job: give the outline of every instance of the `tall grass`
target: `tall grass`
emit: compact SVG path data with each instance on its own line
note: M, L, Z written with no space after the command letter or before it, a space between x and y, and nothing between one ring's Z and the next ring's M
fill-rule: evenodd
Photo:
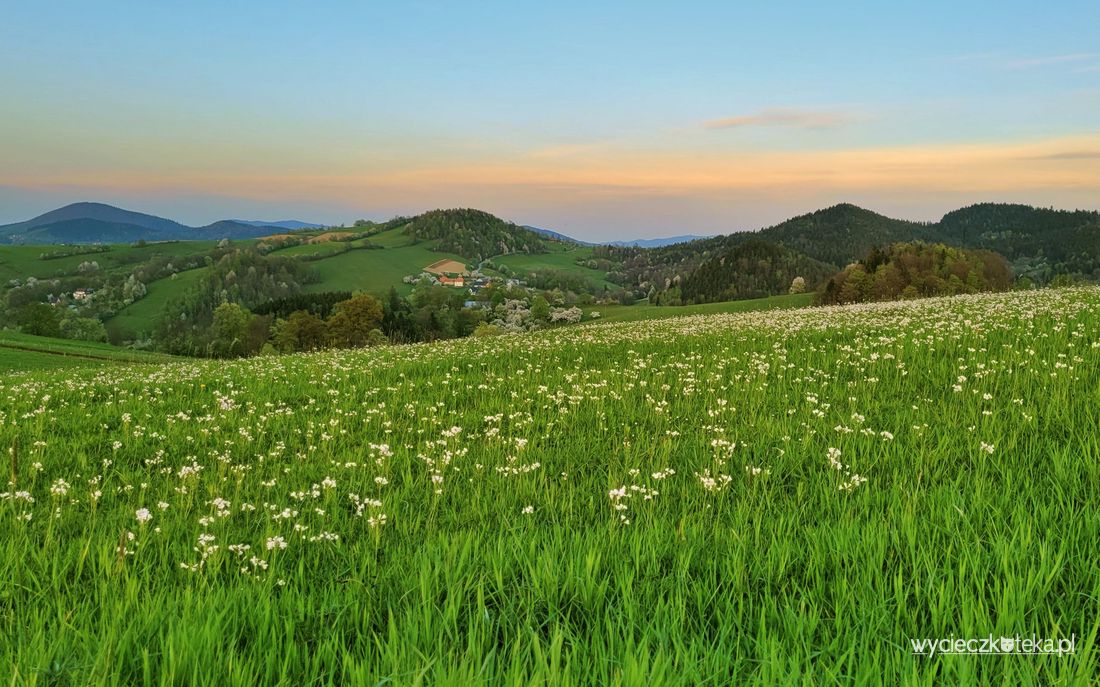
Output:
M10 479L0 503L0 670L13 684L348 685L405 684L1089 684L1097 673L1096 641L1100 616L1100 365L1100 290L1079 289L952 298L897 304L703 316L561 329L540 334L279 358L14 375L0 379L0 445L9 448ZM914 656L909 639L993 635L1077 638L1073 655Z

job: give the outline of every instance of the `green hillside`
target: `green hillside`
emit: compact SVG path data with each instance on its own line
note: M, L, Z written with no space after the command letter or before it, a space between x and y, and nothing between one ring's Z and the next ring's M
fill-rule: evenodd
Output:
M447 258L470 264L470 260L456 254L433 250L429 242L410 245L403 245L377 250L352 250L310 263L320 280L305 287L306 292L336 291L363 291L376 294L385 292L392 286L402 293L409 293L413 288L401 281L405 276L419 274L426 267L436 261Z
M108 320L106 324L113 340L134 340L140 338L148 338L157 319L172 300L181 297L189 289L198 284L206 270L202 268L195 268L148 284L146 296L119 311L116 316Z
M0 576L0 663L14 685L995 685L1091 685L1098 674L1100 445L1096 433L1100 383L1100 288L1033 290L881 304L665 318L427 344L228 360L0 375L2 470ZM939 638L1032 635L1075 642L1063 655L916 656L912 642Z
M495 257L491 260L494 265L503 265L522 278L553 271L577 277L591 284L598 290L605 288L612 291L622 288L606 279L607 273L577 264L577 260L588 260L592 258L593 252L592 247L560 243L552 243L547 246L547 252L531 254L520 253Z
M792 275L804 277L809 291L874 245L891 245L892 241L939 237L953 245L971 245L1004 253L1017 271L1043 284L1059 273L1089 280L1100 275L1100 214L1089 212L1067 212L1012 205L983 204L951 212L938 223L917 223L893 219L844 203L755 232L738 233L653 249L578 245L554 240L476 210L440 210L381 223L362 223L350 229L295 231L282 246L267 240L271 257L300 260L292 292L361 291L380 295L392 287L407 296L413 288L401 280L442 258L458 260L473 268L483 264L486 274L514 276L536 289L629 299L649 299L651 306L780 295L788 290ZM61 295L60 312L105 320L112 341L119 343L146 337L167 305L180 298L201 279L201 266L240 246L252 244L251 240L221 248L212 240L94 246L0 246L0 305L11 319L23 305ZM94 288L96 298L76 304L72 294L81 288ZM331 232L354 240L298 243ZM137 291L123 283L133 278L141 282ZM29 276L41 281L28 286Z
M172 356L118 348L107 344L41 337L14 332L0 331L0 372L9 372L78 367L98 367L108 364L147 363L158 363L174 360Z
M814 294L804 293L803 294L783 295L762 298L672 307L652 305L643 303L626 306L618 305L598 305L583 307L586 317L597 311L600 315L599 322L623 322L695 315L707 315L756 311L800 308L810 306L813 300Z
M62 277L75 274L79 265L84 262L93 261L97 263L101 272L112 274L126 273L135 266L158 257L189 256L208 252L217 245L217 241L172 241L140 245L120 244L101 246L74 246L36 245L0 246L0 282L5 283L13 279L25 280L28 276L43 279ZM43 255L60 254L72 252L70 256L42 259Z

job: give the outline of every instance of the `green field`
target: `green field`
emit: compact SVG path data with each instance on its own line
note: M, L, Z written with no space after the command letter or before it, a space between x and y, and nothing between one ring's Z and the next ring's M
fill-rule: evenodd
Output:
M599 289L606 288L611 291L619 291L621 287L605 279L605 273L576 264L576 259L589 259L592 254L592 248L583 246L569 247L558 244L550 244L551 252L539 254L513 254L493 258L494 263L505 265L514 271L521 274L541 271L549 269L580 277L595 285Z
M112 340L125 341L149 337L157 319L173 300L183 297L190 288L198 284L207 269L201 267L178 273L172 276L152 282L147 285L147 292L145 296L119 311L115 316L106 322L106 326L113 336Z
M13 372L76 367L100 367L106 364L135 363L159 363L174 360L172 356L118 348L108 344L41 337L14 332L0 331L0 372Z
M127 273L138 264L159 256L182 256L208 252L216 246L216 241L179 241L177 242L151 243L140 247L128 244L110 245L108 252L99 252L45 260L39 258L42 254L75 247L55 245L0 246L0 281L5 282L14 279L24 280L32 276L40 279L75 274L78 266L83 262L97 262L104 273Z
M470 264L463 258L453 254L431 250L427 242L400 247L369 250L355 250L310 263L318 271L321 281L307 286L305 290L309 292L336 291L363 291L375 294L383 294L392 286L404 295L412 291L412 287L402 282L403 276L419 274L427 266L441 259L449 258Z
M7 482L0 500L0 671L11 684L425 685L1092 684L1100 671L1096 646L1100 615L1100 288L1018 292L846 307L771 310L577 326L521 335L236 361L200 361L0 376L0 438ZM991 636L1073 639L1072 655L914 655L912 639Z
M683 316L743 312L761 310L799 308L808 306L812 303L814 294L793 294L754 299L682 306L656 306L643 303L628 306L616 305L596 305L583 307L586 317L593 312L600 313L600 320L607 322L620 322L655 319Z

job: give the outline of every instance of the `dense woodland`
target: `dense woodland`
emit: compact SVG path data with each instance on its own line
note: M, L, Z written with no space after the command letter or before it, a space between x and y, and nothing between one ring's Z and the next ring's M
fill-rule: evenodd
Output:
M704 262L679 284L656 296L657 303L675 305L678 291L680 303L700 303L765 297L788 292L795 279L801 277L804 282L814 285L824 280L835 271L831 266L779 245L763 241L751 241L725 250Z
M873 248L862 260L850 265L830 279L818 294L818 302L822 304L835 304L880 301L992 291L1008 290L1013 284L1012 270L1003 257L991 251L963 249L936 243L911 242L895 244L885 249Z
M704 300L740 292L732 272L721 270L714 262L734 247L748 243L765 242L786 248L838 271L865 256L870 250L900 242L919 241L995 251L1008 258L1016 275L1030 283L1045 285L1055 279L1075 281L1100 281L1100 212L1064 211L1013 204L985 204L973 205L948 214L938 223L924 223L892 219L847 203L797 217L756 232L741 232L653 249L599 245L585 265L606 271L608 279L629 289L643 291L657 302L669 304L695 301L681 296L682 284L700 270L694 282L705 281ZM715 276L722 271L732 280L725 286ZM776 281L772 295L784 292L784 286ZM808 275L804 275L812 288L818 285Z

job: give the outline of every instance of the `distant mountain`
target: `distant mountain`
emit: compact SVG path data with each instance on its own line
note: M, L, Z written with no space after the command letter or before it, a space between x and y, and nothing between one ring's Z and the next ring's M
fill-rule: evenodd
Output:
M290 231L305 229L319 229L324 228L328 225L317 224L295 220L264 221L246 220L234 219L230 221L245 225L259 227L275 227Z
M0 226L0 236L11 236L32 232L37 228L62 222L70 222L84 220L92 220L102 223L134 226L157 232L169 233L183 230L188 227L174 221L151 215L126 210L105 204L90 202L78 202L48 212L24 222Z
M597 245L593 243L580 240L555 231L529 225L522 225L523 228L554 240L588 246Z
M85 243L117 243L144 240L148 241L218 239L248 239L285 231L285 227L248 224L232 220L224 220L201 227L192 227L167 219L99 203L79 202L51 211L27 221L0 226L0 243L30 244Z
M710 238L709 236L693 235L683 235L664 238L639 239L597 242L583 241L555 231L529 225L523 225L524 228L554 240L573 243L586 246L606 245L620 247L654 248L694 241L700 239Z
M620 241L611 241L604 244L613 246L622 247L656 248L690 242L703 239L711 238L710 236L694 235L682 235L663 238L639 239Z

